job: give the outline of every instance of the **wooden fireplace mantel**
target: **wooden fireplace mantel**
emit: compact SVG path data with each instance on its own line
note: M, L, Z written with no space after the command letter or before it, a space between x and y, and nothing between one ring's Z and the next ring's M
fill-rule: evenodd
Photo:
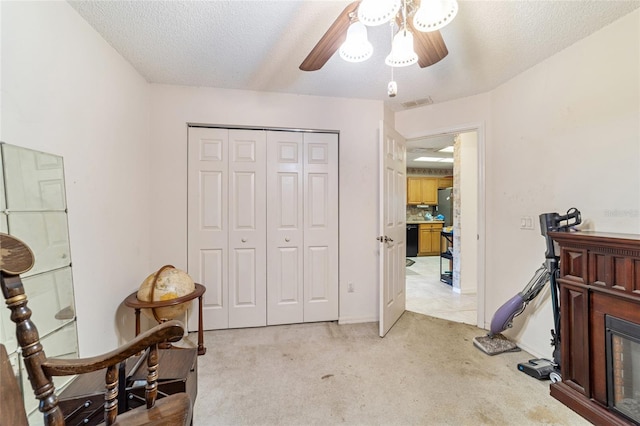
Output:
M605 315L611 315L640 325L640 235L588 232L553 232L549 234L560 246L560 275L558 281L559 286L561 325L560 329L561 347L561 367L562 381L552 384L550 388L551 395L596 425L631 425L632 423L608 409L605 342Z

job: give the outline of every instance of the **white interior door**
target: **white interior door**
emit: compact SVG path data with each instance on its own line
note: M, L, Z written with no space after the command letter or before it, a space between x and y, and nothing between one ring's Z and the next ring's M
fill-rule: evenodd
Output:
M338 140L337 134L286 132L268 132L269 149L268 156L268 229L267 233L269 262L267 287L268 299L267 324L277 324L334 320L338 318Z
M203 321L205 329L217 329L228 328L229 309L228 300L228 197L228 129L196 128L190 127L188 133L188 272L195 281L205 286L206 290L203 296ZM188 328L194 330L198 328L197 315L191 314Z
M207 288L203 300L203 325L205 329L216 329L333 320L338 319L338 135L331 134L231 129L189 128L188 203L188 271L194 280ZM197 329L197 315L190 315L189 329Z
M304 133L304 322L337 320L338 316L338 150L338 135L333 133Z
M266 163L266 132L258 130L235 130L229 130L229 197L224 204L229 206L229 270L228 274L229 300L229 328L261 326L266 325Z
M269 265L267 273L267 324L271 325L303 322L303 310L304 306L303 295L304 290L303 285L304 228L303 223L303 134L299 132L285 132L269 131L267 135L268 150L267 155L267 191L269 195L267 206L267 249Z
M406 232L406 143L404 138L392 128L380 122L380 164L381 168L379 189L380 211L380 234L378 238L380 242L379 273L380 281L380 308L379 333L381 337L385 336L405 310L406 302L405 280Z

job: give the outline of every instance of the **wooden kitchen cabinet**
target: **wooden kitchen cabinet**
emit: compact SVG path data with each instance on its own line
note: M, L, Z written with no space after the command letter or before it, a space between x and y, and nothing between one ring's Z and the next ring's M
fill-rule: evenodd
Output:
M421 179L423 178L419 178L407 177L407 204L420 204L422 196L421 189Z
M418 177L407 177L407 204L411 204L416 205L420 204L433 205L437 205L438 178Z
M438 189L448 188L453 187L453 176L450 176L446 177L438 178Z
M443 223L422 223L419 228L418 249L418 256L435 255L440 255L440 237L443 226Z

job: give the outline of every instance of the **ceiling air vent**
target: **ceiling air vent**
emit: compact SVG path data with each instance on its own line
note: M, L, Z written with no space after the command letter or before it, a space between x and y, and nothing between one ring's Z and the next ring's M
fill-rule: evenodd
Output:
M408 109L413 108L420 106L433 104L433 101L430 96L426 98L424 98L416 100L405 102L400 105L402 105L404 109Z

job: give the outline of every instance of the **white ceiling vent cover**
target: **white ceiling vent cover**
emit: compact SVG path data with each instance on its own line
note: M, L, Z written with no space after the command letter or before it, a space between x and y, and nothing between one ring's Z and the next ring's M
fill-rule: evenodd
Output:
M420 106L426 105L430 105L434 103L430 96L426 98L424 98L416 100L405 102L401 104L404 109L408 109L413 108Z

